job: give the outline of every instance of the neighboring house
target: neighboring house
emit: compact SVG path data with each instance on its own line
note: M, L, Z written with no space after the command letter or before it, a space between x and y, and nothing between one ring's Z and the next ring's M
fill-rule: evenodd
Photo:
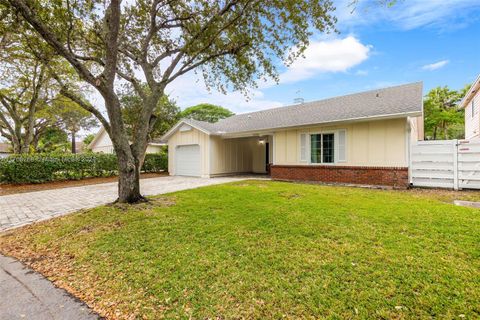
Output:
M460 103L460 108L465 108L465 138L468 139L480 138L480 80L480 74Z
M375 90L312 102L233 116L214 123L183 119L161 138L169 144L169 171L171 175L210 177L224 175L248 173L271 173L272 178L286 180L302 180L394 186L399 187L408 187L409 148L411 141L423 140L423 112L422 83L414 83L388 88Z
M0 142L0 158L5 158L12 154L12 148L10 143L4 143Z
M85 145L83 141L76 141L75 146L75 151L77 154L82 153L85 151Z
M113 144L108 134L102 126L101 128L89 145L86 147L96 153L114 153ZM161 151L163 146L167 145L158 141L153 141L148 144L146 153L157 153Z

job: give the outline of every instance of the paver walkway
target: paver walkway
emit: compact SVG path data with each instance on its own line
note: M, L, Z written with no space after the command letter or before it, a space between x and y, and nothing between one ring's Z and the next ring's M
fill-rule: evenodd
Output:
M55 319L84 320L88 320L99 319L98 315L89 309L84 303L73 297L63 290L56 287L49 281L36 272L24 267L21 263L14 259L0 255L0 320L26 319L47 320Z
M0 232L13 228L73 212L82 209L90 208L112 202L117 198L117 182L110 183L41 191L0 196ZM249 177L237 177L201 178L169 176L165 177L141 179L141 190L143 195L153 195L172 192L228 182L244 180Z

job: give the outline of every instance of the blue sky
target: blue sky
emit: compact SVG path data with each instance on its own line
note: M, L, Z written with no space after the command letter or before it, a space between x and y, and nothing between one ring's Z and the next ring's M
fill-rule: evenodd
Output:
M447 85L452 88L458 89L473 81L480 72L480 0L400 0L398 4L391 8L387 8L376 5L374 0L360 0L360 4L352 14L348 4L352 0L336 0L339 34L326 35L316 34L311 40L311 46L306 52L306 58L295 63L288 69L281 67L280 85L261 85L259 89L254 90L247 101L240 93L231 92L226 95L216 92L208 93L200 81L196 82L195 75L188 75L166 88L168 93L174 98L182 109L196 103L205 102L219 104L239 113L292 104L295 98L301 97L308 101L416 81L423 81L425 93L433 87Z

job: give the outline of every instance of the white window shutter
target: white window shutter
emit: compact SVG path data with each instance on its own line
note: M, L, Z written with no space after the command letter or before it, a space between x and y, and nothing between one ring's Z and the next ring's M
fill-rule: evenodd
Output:
M346 130L344 129L338 131L338 159L337 157L338 162L346 162Z
M307 161L307 156L308 158L307 151L307 135L303 133L301 134L300 135L300 161L305 162Z

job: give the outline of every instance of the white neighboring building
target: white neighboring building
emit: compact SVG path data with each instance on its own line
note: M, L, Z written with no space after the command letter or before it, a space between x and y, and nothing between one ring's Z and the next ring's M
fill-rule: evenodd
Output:
M465 108L465 139L476 139L480 138L480 75L479 75L463 99L460 103L460 108Z
M6 143L0 142L0 158L5 158L12 154L11 148L11 144L10 143Z
M89 149L96 153L114 153L113 143L112 142L105 129L102 126L101 128L92 141L86 148ZM157 153L162 150L162 146L167 145L164 143L154 142L150 142L147 147L146 153Z

